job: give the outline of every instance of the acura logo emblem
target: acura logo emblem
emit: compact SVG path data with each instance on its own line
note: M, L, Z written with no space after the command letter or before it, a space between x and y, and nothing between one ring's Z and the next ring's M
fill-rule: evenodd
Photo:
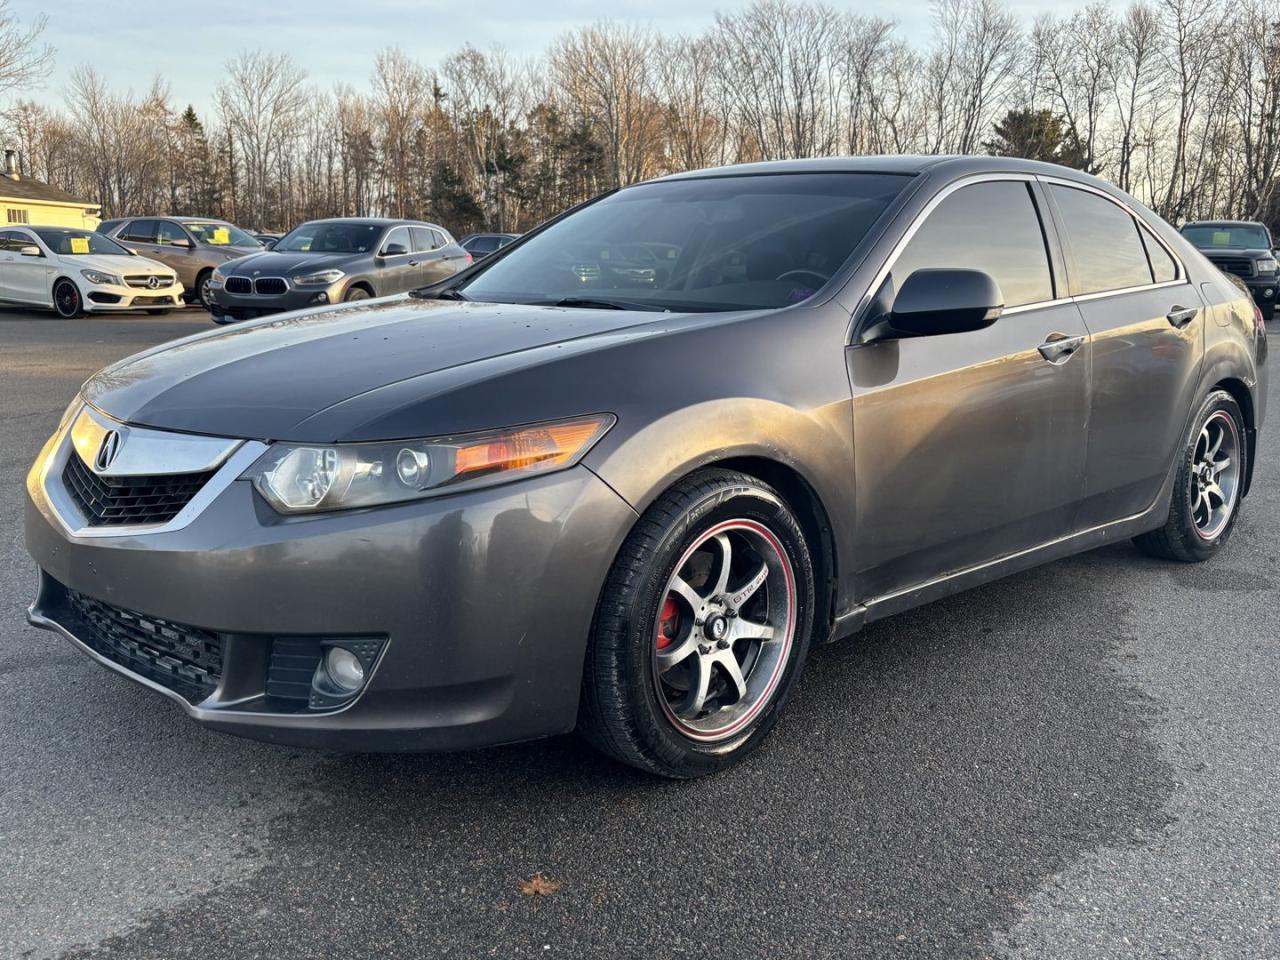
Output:
M148 278L147 286L152 289L157 289L160 285L160 277L153 275Z
M114 430L108 430L103 437L95 461L95 466L99 472L108 469L115 460L118 454L120 445L120 434Z

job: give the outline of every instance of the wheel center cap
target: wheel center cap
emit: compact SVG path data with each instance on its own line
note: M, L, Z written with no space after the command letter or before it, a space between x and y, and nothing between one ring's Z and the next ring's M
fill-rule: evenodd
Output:
M728 630L728 623L726 618L722 615L716 614L709 618L706 622L704 629L706 634L710 639L718 641L726 637Z

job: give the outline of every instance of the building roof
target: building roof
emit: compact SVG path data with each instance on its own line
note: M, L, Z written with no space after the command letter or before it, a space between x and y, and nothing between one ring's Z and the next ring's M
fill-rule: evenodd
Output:
M22 176L16 180L0 173L0 200L23 200L41 202L71 204L87 207L99 207L99 204L83 200L59 188L30 177Z

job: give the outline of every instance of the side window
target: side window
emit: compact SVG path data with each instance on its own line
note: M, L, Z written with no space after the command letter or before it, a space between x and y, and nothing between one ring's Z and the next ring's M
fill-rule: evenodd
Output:
M186 245L190 240L180 226L167 221L157 221L156 243L160 245Z
M486 254L498 250L498 245L497 238L491 237L479 237L470 242L469 252Z
M415 252L429 252L435 248L431 229L424 227L414 226L409 229L412 236L413 244L411 249Z
M20 236L17 231L8 230L6 231L0 231L0 251L15 253L26 243Z
M406 252L412 250L410 234L408 228L404 227L396 227L387 236L382 245L382 249L383 255L391 255L386 252L391 245L398 244L403 247Z
M1006 306L1010 307L1054 299L1052 276L1042 226L1027 183L1020 181L994 181L965 186L943 199L903 250L892 270L893 282L897 288L918 268L954 268L983 270L994 278L1002 291Z
M156 220L136 220L131 222L123 228L119 237L124 240L143 242L153 242L156 234Z
M1153 283L1153 274L1134 218L1124 208L1097 194L1075 188L1051 185L1050 189L1062 216L1074 266L1073 285L1077 294L1103 292Z
M1177 264L1172 257L1146 228L1140 228L1139 233L1146 250L1149 262L1156 282L1164 282L1176 280L1178 272Z

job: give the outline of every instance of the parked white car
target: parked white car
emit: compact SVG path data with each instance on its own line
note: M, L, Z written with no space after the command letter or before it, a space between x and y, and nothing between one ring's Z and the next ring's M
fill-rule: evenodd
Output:
M113 312L139 309L155 314L183 307L183 291L173 270L158 262L137 256L110 238L91 230L63 227L25 226L0 229L0 301L53 309L62 318L72 318L83 312Z

